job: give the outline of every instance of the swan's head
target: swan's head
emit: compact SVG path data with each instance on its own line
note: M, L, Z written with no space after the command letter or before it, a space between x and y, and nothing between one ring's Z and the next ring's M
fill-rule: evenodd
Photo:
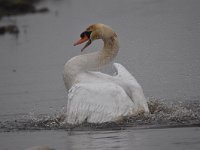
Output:
M92 43L92 41L99 39L101 39L105 40L110 38L114 36L116 37L117 36L115 32L108 26L103 24L97 23L99 24L94 24L89 26L85 31L80 34L81 39L74 43L74 46L81 44L87 41L87 42L83 48L80 50L82 51Z

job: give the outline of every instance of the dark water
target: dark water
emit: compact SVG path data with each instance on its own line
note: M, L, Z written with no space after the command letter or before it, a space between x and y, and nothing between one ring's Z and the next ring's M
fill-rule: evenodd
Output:
M65 130L71 132L71 131L100 130L104 131L105 130L123 130L127 128L140 129L158 128L181 127L200 127L200 101L184 102L180 101L175 104L174 102L168 102L161 100L150 99L148 103L149 104L150 112L149 114L139 114L134 116L124 117L121 121L117 122L109 122L98 124L94 124L85 122L85 123L77 125L71 125L66 123L65 120L66 115L65 110L63 110L52 115L46 114L34 115L36 114L30 114L22 116L17 119L5 121L0 122L0 132L21 131L26 131L49 130Z
M69 134L63 131L53 131L31 132L23 132L5 133L1 133L1 149L18 149L20 150L26 147L30 147L34 145L47 145L48 143L49 147L53 147L57 150L74 150L78 149L85 150L89 149L106 150L150 150L148 149L155 150L161 150L159 149L167 150L171 149L178 150L189 150L187 149L197 150L200 148L199 143L200 143L199 136L200 132L199 128L179 128L157 129L134 130L130 129L122 130L107 131L101 132L103 131L79 131Z
M168 0L164 1L158 0L105 0L99 1L87 0L83 1L79 0L48 0L38 5L37 7L48 6L51 11L45 14L36 14L4 18L0 24L16 24L20 30L19 36L14 36L10 35L0 36L0 145L2 150L23 149L36 145L49 145L57 150L90 149L140 149L144 150L167 149L192 149L196 150L200 149L199 133L200 119L200 47L200 1L196 0ZM143 88L146 96L149 100L150 114L142 114L125 118L121 122L100 124L89 124L85 123L78 126L70 126L64 121L66 108L66 95L64 85L62 79L62 72L64 63L70 58L76 55L80 54L81 47L73 47L73 42L78 38L80 34L88 25L99 22L110 25L118 34L120 39L120 51L116 61L123 64L136 78ZM102 42L94 42L94 44L84 52L91 52L97 49L101 46ZM104 70L109 72L110 65Z
M68 124L64 121L65 115L65 111L63 110L52 115L46 114L35 115L33 114L26 115L17 119L0 122L0 140L2 150L13 149L23 149L37 145L48 145L48 146L59 150L90 149L117 149L138 150L142 149L145 150L174 149L179 150L186 149L184 150L191 149L198 150L200 147L200 127L200 104L198 99L190 102L186 101L179 101L176 103L168 100L168 102L151 98L149 101L150 114L141 114L134 116L124 118L121 122L109 122L101 124L91 124L85 123L73 126Z

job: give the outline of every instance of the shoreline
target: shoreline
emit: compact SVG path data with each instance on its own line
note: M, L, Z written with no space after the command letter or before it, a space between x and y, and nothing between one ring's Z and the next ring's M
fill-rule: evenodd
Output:
M49 9L47 7L37 8L36 9L36 4L37 4L43 0L0 0L0 22L4 16L5 17L20 15L28 14L41 13L45 13L49 12ZM14 24L10 24L6 25L0 26L0 35L3 35L7 33L16 35L20 32L18 27Z

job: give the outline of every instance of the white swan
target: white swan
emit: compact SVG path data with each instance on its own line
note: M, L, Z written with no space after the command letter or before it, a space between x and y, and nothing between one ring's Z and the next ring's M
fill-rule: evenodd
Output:
M80 35L81 39L73 45L77 45L87 41L86 45L85 45L81 51L91 44L94 40L98 39L102 39L104 43L103 49L99 51L87 54L76 56L72 58L65 64L64 69L64 79L65 85L68 91L67 116L66 121L71 124L77 124L81 123L85 121L92 123L101 123L109 121L116 121L120 119L124 116L132 115L142 111L143 112L149 112L147 102L142 89L136 80L121 64L113 63L116 70L116 75L112 76L99 72L95 72L91 70L97 69L113 60L118 52L119 46L117 36L115 32L108 26L103 24L95 24L90 26Z

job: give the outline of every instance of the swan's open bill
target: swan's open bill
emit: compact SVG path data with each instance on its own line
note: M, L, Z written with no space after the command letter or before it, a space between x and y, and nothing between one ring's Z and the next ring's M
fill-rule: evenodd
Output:
M68 91L67 115L66 120L69 123L73 124L77 124L81 123L85 121L92 123L101 123L109 121L117 121L122 117L136 114L139 112L149 112L147 102L141 87L134 77L120 64L114 62L114 66L117 74L113 76L99 72L95 72L91 70L97 69L106 64L110 62L115 58L117 54L119 49L119 45L117 36L115 32L108 26L103 24L95 24L90 26L80 35L81 39L77 41L74 45L78 45L82 43L87 42L82 50L91 44L94 40L98 39L102 39L104 43L103 49L99 51L87 54L83 54L72 58L65 64L64 73L64 79L65 85Z

